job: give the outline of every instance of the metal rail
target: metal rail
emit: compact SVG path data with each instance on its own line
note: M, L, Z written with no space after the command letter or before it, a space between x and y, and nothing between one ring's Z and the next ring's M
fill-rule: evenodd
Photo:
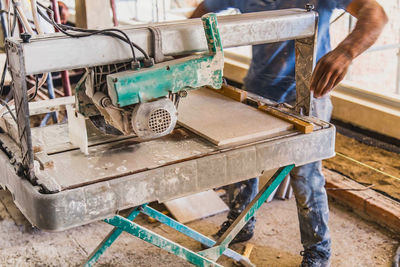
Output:
M131 54L128 45L114 38L105 36L94 36L83 38L71 38L57 33L43 37L35 37L28 43L21 43L20 39L16 37L8 40L8 44L20 45L23 51L24 63L24 71L26 75L37 74L46 72L80 68L91 66L110 64L130 60ZM294 39L301 39L313 36L315 32L315 24L317 13L298 9L291 9L287 10L270 11L236 15L218 17L219 28L224 48L275 42ZM176 21L126 27L120 27L130 38L147 52L151 54L152 50L152 40L148 25L157 28L161 31L162 47L162 54L167 55L178 55L207 50L207 43L203 31L201 19L188 20ZM136 54L141 55L137 49ZM60 49L64 53L59 53Z
M24 176L34 183L36 179L34 172L34 162L27 95L27 86L24 78L28 75L123 62L130 60L131 56L128 45L115 38L98 35L82 38L71 38L57 33L43 37L36 37L25 43L16 37L6 40L7 56L13 81L15 105L16 109L18 129L18 141L21 151ZM295 40L296 59L296 111L307 116L311 113L311 97L309 89L311 75L315 60L316 38L318 19L318 14L308 8L307 10L299 9L291 9L251 13L219 17L218 22L223 47L232 47L261 44L289 40ZM131 39L151 55L153 51L154 42L150 28L156 28L160 35L162 55L182 55L207 50L207 42L203 32L203 27L200 19L192 19L190 20L176 21L122 28Z

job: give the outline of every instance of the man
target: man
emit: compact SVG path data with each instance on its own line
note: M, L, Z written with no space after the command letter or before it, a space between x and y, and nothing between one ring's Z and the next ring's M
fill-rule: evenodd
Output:
M61 1L58 1L59 10L60 18L60 23L66 25L68 24L68 19L70 14L69 13L69 9L65 3Z
M198 17L209 12L217 12L230 7L239 9L242 13L291 8L303 8L308 3L313 4L319 15L317 54L317 64L313 72L310 89L314 93L313 106L313 115L326 121L330 120L332 107L328 93L343 79L352 60L362 53L376 41L387 21L386 14L380 5L374 0L224 0L205 0L195 10L192 17ZM301 241L304 249L301 253L303 260L301 266L330 266L331 242L328 226L328 218L329 212L326 192L324 188L325 180L321 170L321 162L315 162L303 166L294 168L291 174L291 183L296 199L301 236ZM293 40L284 42L253 46L253 58L247 75L244 81L245 89L275 101L293 103L295 100L295 53ZM234 185L229 189L230 209L228 219L213 237L219 238L256 195L258 190L258 179L254 179ZM329 26L333 9L344 9L358 19L354 30L331 52ZM241 242L249 240L253 235L255 220L253 217L238 235L233 242Z

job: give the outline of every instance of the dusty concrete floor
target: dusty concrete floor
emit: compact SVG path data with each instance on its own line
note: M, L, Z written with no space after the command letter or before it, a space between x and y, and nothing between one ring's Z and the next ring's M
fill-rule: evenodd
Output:
M59 233L48 233L30 227L12 203L11 196L3 191L0 204L0 266L75 266L81 264L96 246L112 228L101 221ZM331 218L330 222L333 244L333 259L332 266L389 266L399 242L388 233L374 225L362 220L355 215L334 203L331 203ZM255 246L250 259L258 266L298 266L301 260L299 253L301 249L295 202L293 198L288 201L275 200L263 206L258 213L258 219L255 237L251 241ZM101 258L97 266L191 266L182 260L127 234L123 234ZM199 244L168 228L158 223L149 224L144 216L136 220L155 231L194 250L200 250ZM203 220L190 223L189 226L207 235L214 233L225 218L226 214L221 214ZM235 266L232 261L225 258L219 261L225 266ZM232 247L239 252L243 252L244 244L237 244Z

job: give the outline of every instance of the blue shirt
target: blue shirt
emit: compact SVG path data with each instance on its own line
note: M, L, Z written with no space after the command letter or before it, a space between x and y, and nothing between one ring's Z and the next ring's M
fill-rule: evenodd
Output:
M278 102L294 102L296 98L295 81L295 57L294 40L282 42L258 45L253 46L252 50L253 54L251 65L244 81L247 90ZM345 9L352 0L205 0L204 3L207 10L211 12L218 12L231 7L239 9L241 13L257 12L262 11L292 8L304 8L307 3L312 3L319 14L318 36L317 45L317 61L323 56L331 50L329 26L332 13L334 9Z

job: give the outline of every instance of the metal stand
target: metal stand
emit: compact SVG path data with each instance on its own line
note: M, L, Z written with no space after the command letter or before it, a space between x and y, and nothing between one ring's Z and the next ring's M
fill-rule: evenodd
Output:
M115 227L99 245L89 257L84 266L92 266L106 250L119 236L124 231L158 247L178 256L197 266L222 266L215 262L223 254L241 263L246 266L254 266L247 258L228 248L229 244L261 206L289 173L293 169L294 165L289 165L280 168L260 191L254 199L234 222L220 239L215 241L205 236L161 213L144 204L134 209L127 218L117 215L109 219L103 220L107 223ZM145 214L199 242L210 248L199 252L192 251L137 224L133 221L139 213Z

